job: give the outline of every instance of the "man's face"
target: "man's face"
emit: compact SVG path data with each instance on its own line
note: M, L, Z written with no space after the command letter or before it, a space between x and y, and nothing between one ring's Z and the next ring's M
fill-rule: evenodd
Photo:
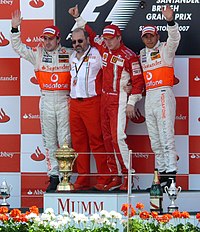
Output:
M43 39L44 46L45 50L51 52L49 51L53 51L58 47L60 40L61 39L54 36L52 37L46 36L44 36Z
M78 31L76 32L72 32L72 45L74 49L77 53L83 53L88 49L89 43L89 38L86 38L83 31Z
M146 33L142 38L142 40L146 47L151 49L152 48L156 45L159 39L159 35L155 34L156 35L149 34L151 33Z
M121 43L121 36L117 36L113 38L110 38L104 37L104 40L106 45L109 50L115 50L119 48Z

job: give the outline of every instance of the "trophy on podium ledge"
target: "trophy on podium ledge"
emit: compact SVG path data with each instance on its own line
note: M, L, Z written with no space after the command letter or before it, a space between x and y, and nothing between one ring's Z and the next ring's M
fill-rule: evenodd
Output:
M69 148L69 147L65 142L64 145L56 151L56 155L55 156L57 159L59 166L59 170L62 174L63 172L63 180L59 184L57 187L57 191L69 191L74 190L73 184L71 183L70 183L69 179L73 169L74 162L76 158L79 155L73 150L75 149Z
M3 199L0 205L1 206L5 206L9 208L10 204L9 206L9 203L5 200L10 197L10 193L12 189L12 186L7 184L6 180L4 178L3 181L1 184L0 188L1 192L0 194L0 198Z
M177 210L178 210L178 206L175 205L175 200L176 200L178 195L181 191L181 187L179 185L178 188L176 188L175 183L173 178L169 178L172 180L170 187L166 186L165 185L164 189L168 196L171 201L171 203L168 207L168 213L172 213Z

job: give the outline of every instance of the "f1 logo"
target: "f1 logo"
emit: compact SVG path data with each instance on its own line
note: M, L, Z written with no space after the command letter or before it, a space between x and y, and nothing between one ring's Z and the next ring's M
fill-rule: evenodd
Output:
M140 3L140 0L131 0L127 1L121 0L117 0L115 4L106 19L105 22L110 22L110 23L118 25L121 30L125 29L126 26L130 20ZM95 22L97 18L100 14L100 12L97 12L95 9L104 5L110 1L108 0L89 0L82 12L81 17L88 22ZM75 28L75 24L72 29L72 32ZM69 34L66 39L69 39ZM127 15L127 9L129 13Z

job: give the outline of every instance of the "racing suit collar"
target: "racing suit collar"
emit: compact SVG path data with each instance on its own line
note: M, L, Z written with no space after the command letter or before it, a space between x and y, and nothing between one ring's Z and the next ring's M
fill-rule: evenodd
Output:
M119 48L118 48L114 50L109 50L109 53L114 54L118 53L117 54L121 51L122 46L124 45L123 42L121 42Z

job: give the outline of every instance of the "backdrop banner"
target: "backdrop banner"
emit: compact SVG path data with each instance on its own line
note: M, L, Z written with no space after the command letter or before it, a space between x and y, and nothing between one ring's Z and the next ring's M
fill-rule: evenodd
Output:
M200 34L197 33L199 20L200 5L199 0L148 0L144 1L134 0L91 0L67 1L61 0L63 1L55 1L56 13L56 24L61 30L63 38L62 43L67 46L71 46L70 42L69 35L74 25L74 20L68 13L68 9L78 3L79 10L82 16L98 34L101 34L104 26L111 23L116 24L123 30L123 39L126 45L138 53L143 46L140 36L141 32L143 26L151 24L156 25L161 36L161 41L166 39L167 35L166 30L167 30L166 23L162 15L161 8L167 4L170 4L174 11L174 18L176 22L178 22L182 37L180 45L177 52L177 55L200 55L200 46L198 46L200 39Z

